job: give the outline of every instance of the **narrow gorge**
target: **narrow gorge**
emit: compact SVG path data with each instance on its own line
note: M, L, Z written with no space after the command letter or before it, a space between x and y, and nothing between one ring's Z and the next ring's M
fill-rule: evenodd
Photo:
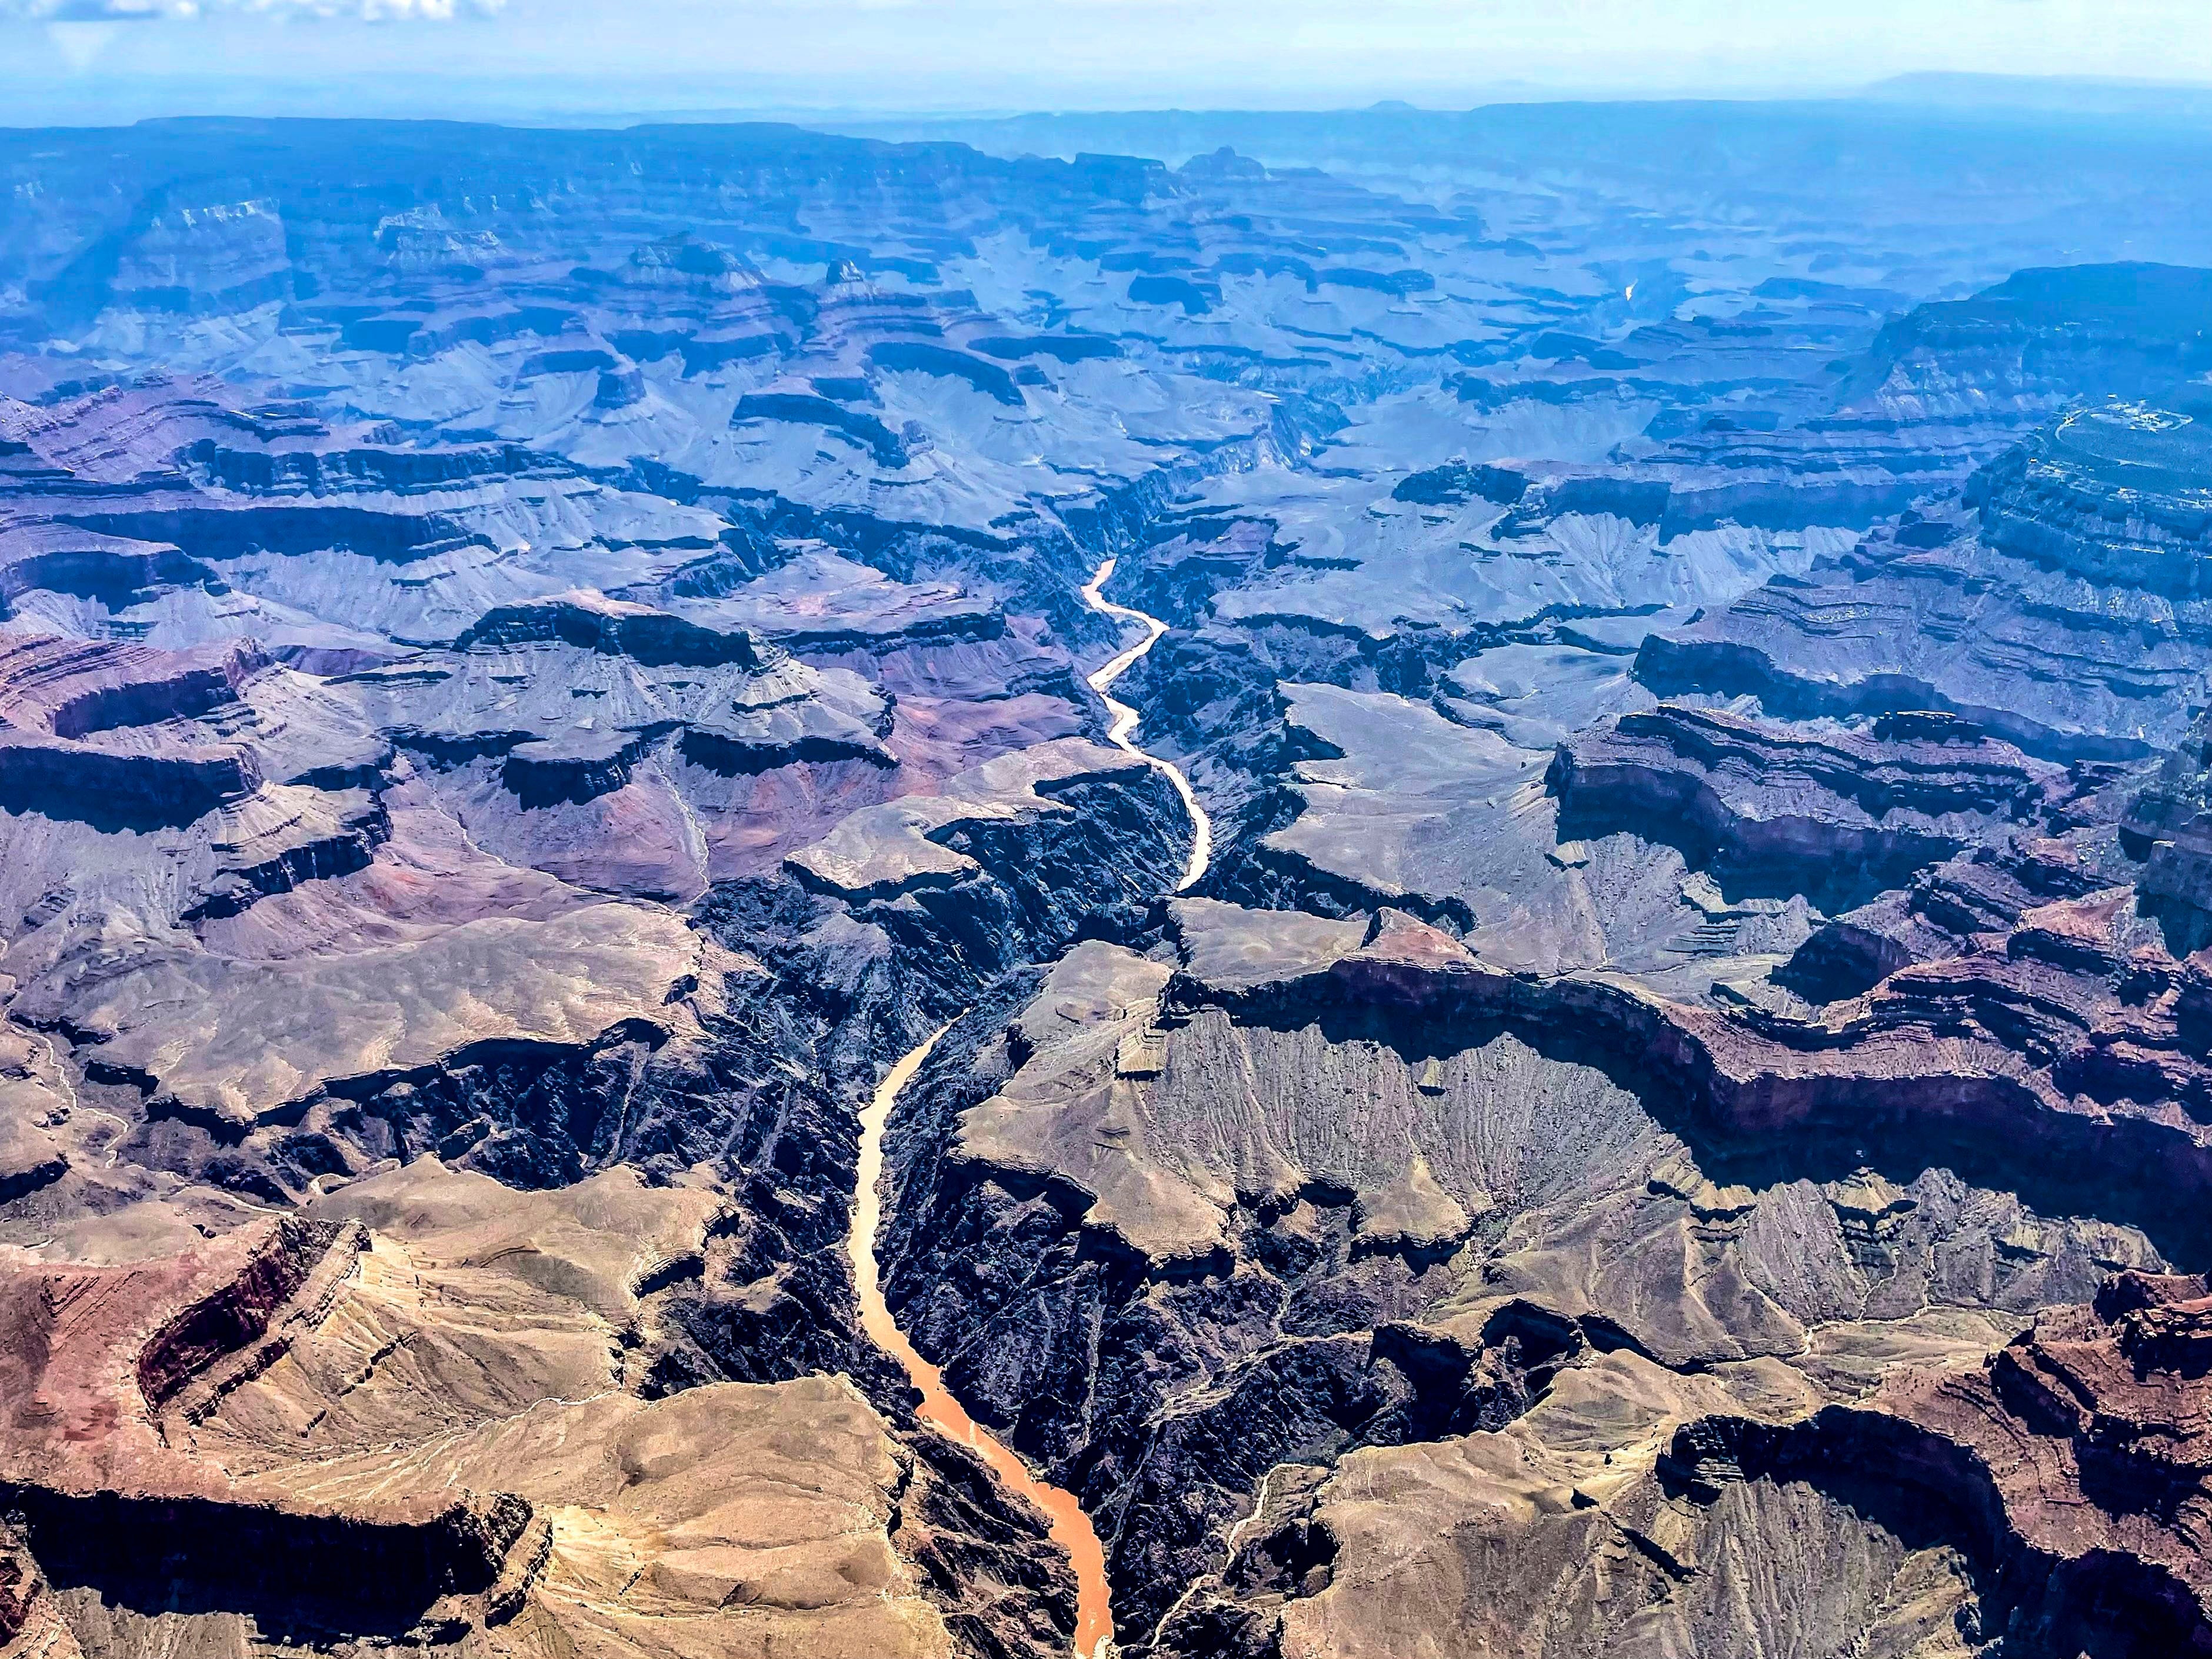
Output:
M1073 1644L1079 1659L1113 1659L1114 1644L1103 1553L1094 1528L1074 1495L1036 1479L1019 1457L974 1421L945 1385L939 1369L921 1358L900 1330L884 1298L875 1244L880 1226L884 1133L898 1096L944 1034L942 1028L902 1057L888 1072L860 1121L860 1145L856 1169L858 1182L850 1250L864 1333L902 1366L921 1397L919 1414L923 1420L979 1454L1009 1489L1042 1510L1050 1522L1049 1537L1067 1556L1079 1585Z
M861 1115L856 1201L849 1244L864 1331L902 1366L921 1397L921 1417L979 1452L1012 1490L1037 1505L1050 1518L1052 1540L1067 1553L1079 1586L1075 1649L1081 1659L1110 1659L1115 1648L1104 1555L1095 1530L1074 1494L1036 1479L1021 1458L975 1424L946 1387L939 1369L921 1358L901 1331L884 1301L875 1246L880 1226L883 1137L898 1097L945 1032L941 1027L894 1063ZM1174 765L1144 756L1133 742L1138 714L1107 696L1112 684L1166 632L1166 624L1139 611L1104 600L1101 590L1114 569L1109 557L1082 592L1085 600L1103 614L1141 623L1146 635L1087 677L1087 684L1103 699L1111 720L1109 741L1158 767L1173 782L1195 826L1192 854L1178 890L1194 886L1204 875L1210 849L1210 826L1184 775Z

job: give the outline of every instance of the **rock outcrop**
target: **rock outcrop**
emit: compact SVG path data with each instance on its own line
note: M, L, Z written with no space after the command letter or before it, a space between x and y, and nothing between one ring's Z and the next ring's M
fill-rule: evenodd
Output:
M1972 1565L1978 1605L1961 1625L2025 1650L2192 1653L2212 1650L2212 1583L2192 1515L2205 1503L2203 1465L2196 1450L2205 1401L2201 1361L2191 1352L2209 1304L2202 1279L2123 1273L2106 1282L2092 1304L2050 1312L1978 1367L1950 1374L1906 1373L1859 1407L1832 1407L1786 1427L1709 1418L1680 1429L1658 1465L1661 1480L1710 1504L1738 1482L1790 1482L1845 1492L1868 1483L1890 1486L1921 1510L1923 1527Z
M2138 760L2177 742L2203 695L2203 624L2192 551L2203 534L2202 428L2172 395L2159 403L2118 403L2066 416L1978 471L1958 498L1925 507L1870 537L1815 580L1774 583L1689 629L1647 639L1637 660L1637 677L1662 696L1696 692L1755 696L1770 714L1794 717L1932 709L1954 713L2034 754L2057 760Z
M1717 860L1730 874L1759 872L1823 896L1857 882L1879 889L1962 850L1995 825L2025 824L2055 831L2071 826L2067 809L2079 786L2060 767L2036 762L1953 718L1890 716L1866 737L1847 732L1812 737L1712 712L1668 704L1650 712L1621 714L1560 745L1547 781L1561 802L1562 836L1585 838L1632 825L1648 839L1680 842L1697 863Z
M842 1380L707 1386L659 1401L638 1398L633 1347L651 1346L654 1299L716 1230L719 1200L705 1189L653 1192L623 1172L503 1211L496 1184L422 1164L319 1201L307 1221L287 1218L182 1256L114 1265L15 1262L0 1294L18 1412L0 1455L11 1510L43 1577L36 1598L72 1628L103 1605L118 1638L162 1617L213 1638L450 1641L466 1630L497 1648L577 1643L631 1654L692 1652L697 1642L758 1653L795 1641L814 1650L931 1655L961 1651L957 1625L988 1604L992 1544L947 1528L973 1501L933 1495L964 1480L957 1456L941 1474Z

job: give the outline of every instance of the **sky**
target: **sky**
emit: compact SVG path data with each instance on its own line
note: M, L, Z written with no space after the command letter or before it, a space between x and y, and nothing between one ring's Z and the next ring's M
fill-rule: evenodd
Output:
M2212 86L2212 0L0 0L0 124L122 121L164 113L349 113L537 118L675 111L1011 112L1058 109L1347 107L1391 97L1437 108L1548 95L1830 95L1893 76L1929 71L2102 77Z

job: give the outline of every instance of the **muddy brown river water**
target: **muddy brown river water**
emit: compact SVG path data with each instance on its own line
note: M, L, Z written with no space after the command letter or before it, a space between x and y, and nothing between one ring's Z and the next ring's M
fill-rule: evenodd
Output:
M1084 1659L1102 1659L1111 1651L1113 1633L1103 1548L1090 1519L1072 1493L1037 1479L1022 1460L972 1419L944 1383L939 1369L922 1358L899 1328L883 1295L877 1249L882 1212L883 1137L895 1101L943 1035L943 1028L901 1058L882 1081L861 1117L857 1199L849 1245L865 1331L899 1361L922 1396L921 1418L981 1455L1005 1483L1037 1505L1051 1521L1050 1535L1067 1553L1079 1584L1075 1650ZM1186 776L1176 765L1144 753L1133 740L1139 717L1135 710L1107 695L1111 684L1164 635L1167 624L1148 614L1105 600L1101 591L1115 566L1109 557L1082 592L1087 603L1103 614L1144 626L1144 638L1118 653L1088 678L1109 711L1111 742L1164 771L1190 811L1195 831L1191 857L1177 891L1190 889L1205 874L1211 855L1211 825Z
M884 1079L861 1118L859 1188L851 1246L864 1329L873 1340L899 1360L922 1395L921 1417L981 1455L1004 1482L1037 1505L1050 1518L1052 1539L1066 1551L1079 1583L1076 1650L1085 1659L1094 1659L1110 1642L1111 1626L1103 1548L1089 1518L1071 1492L1038 1480L1018 1456L975 1421L945 1387L939 1368L922 1358L898 1328L886 1304L879 1281L876 1243L881 1217L882 1137L895 1100L943 1034L941 1030L902 1058Z

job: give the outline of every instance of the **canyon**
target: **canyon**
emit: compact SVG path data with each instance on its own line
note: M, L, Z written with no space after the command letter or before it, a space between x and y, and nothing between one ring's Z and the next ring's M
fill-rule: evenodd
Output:
M1093 1659L1112 1639L1110 1601L1103 1547L1075 1495L1037 1480L1018 1455L976 1425L945 1385L938 1368L921 1358L899 1330L883 1295L876 1243L881 1224L878 1189L884 1170L882 1140L899 1093L927 1060L946 1028L940 1028L892 1065L860 1119L860 1145L856 1161L856 1200L850 1248L864 1332L899 1362L922 1397L918 1410L922 1419L978 1451L1002 1480L1050 1516L1050 1537L1068 1553L1079 1585L1075 1649L1081 1659ZM1087 603L1103 614L1139 623L1145 636L1086 678L1112 719L1108 738L1132 755L1142 755L1133 741L1138 713L1108 696L1113 684L1165 634L1165 623L1139 611L1103 599L1100 590L1113 571L1109 558L1081 591ZM1167 762L1156 764L1173 785L1194 824L1190 862L1176 890L1191 888L1204 878L1210 856L1210 825L1181 770Z
M0 134L0 1640L9 1659L416 1651L646 1659L1413 1659L1449 1654L2153 1659L2212 1650L2212 222L2194 210L2199 132L2075 114L2036 129L1844 100L1833 105L1639 106L579 130L232 120Z

